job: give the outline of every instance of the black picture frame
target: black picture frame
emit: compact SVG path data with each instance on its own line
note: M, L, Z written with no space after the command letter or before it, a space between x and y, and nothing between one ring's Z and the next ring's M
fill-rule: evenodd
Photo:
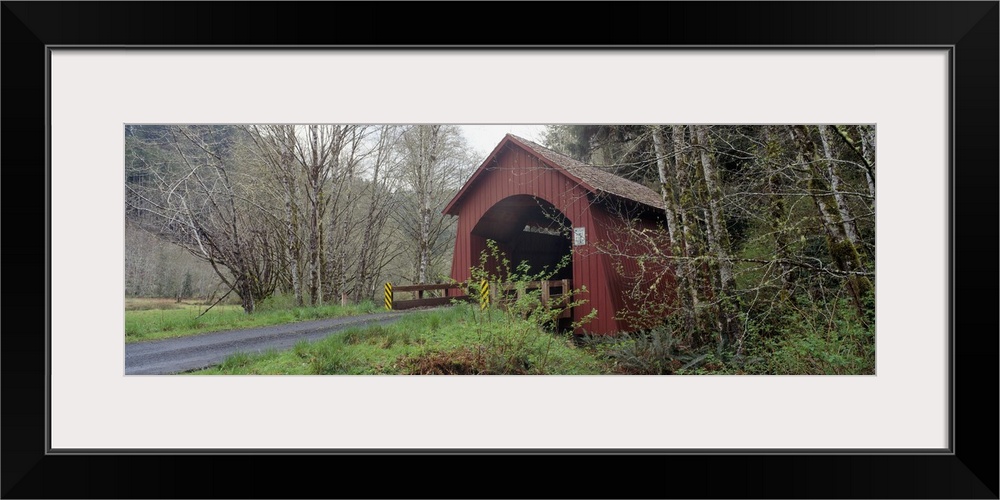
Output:
M2 335L2 494L4 498L375 497L485 497L896 498L998 498L997 305L998 157L998 61L1000 3L990 2L699 2L519 4L322 3L219 2L2 2L3 134L2 163L7 178L5 258L11 269L32 271L8 276L6 335ZM569 45L613 50L617 47L950 47L953 103L950 128L953 136L950 213L952 398L951 452L926 454L718 453L661 454L505 453L367 453L358 455L247 453L183 453L49 454L47 448L47 356L49 263L47 131L47 47L166 46L451 46L512 45L530 47ZM359 479L361 471L382 470L386 480L373 484Z

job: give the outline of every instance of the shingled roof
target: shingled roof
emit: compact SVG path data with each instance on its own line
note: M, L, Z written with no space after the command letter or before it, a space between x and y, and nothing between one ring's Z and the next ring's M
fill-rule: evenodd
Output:
M510 142L515 144L534 154L546 164L562 172L593 194L606 194L663 210L662 198L658 193L647 187L609 172L598 167L584 163L538 144L534 142L512 134L507 134L451 201L443 212L456 215L454 209L458 201L463 195L469 185L478 177L490 160L500 153L504 144Z
M586 164L529 140L511 134L507 134L510 138L526 147L550 162L560 167L572 177L576 178L586 187L593 192L601 192L637 202L652 207L662 209L663 205L661 196L650 188L614 174L595 166Z

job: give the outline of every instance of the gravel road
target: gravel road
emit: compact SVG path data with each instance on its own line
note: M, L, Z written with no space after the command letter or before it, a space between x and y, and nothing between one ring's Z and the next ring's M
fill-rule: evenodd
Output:
M407 312L387 312L365 315L300 322L249 329L215 332L177 338L131 343L125 345L125 374L170 374L200 369L219 364L227 357L237 352L244 352L250 354L264 352L268 350L282 350L290 348L300 341L314 341L354 326L366 326L376 324L390 324Z

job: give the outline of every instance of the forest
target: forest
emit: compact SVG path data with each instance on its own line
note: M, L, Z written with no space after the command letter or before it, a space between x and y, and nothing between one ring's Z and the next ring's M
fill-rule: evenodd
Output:
M449 274L453 224L440 210L471 172L475 162L456 127L443 126L269 125L265 126L130 126L126 128L126 296L206 297L234 292L246 313L253 313L257 303L277 293L290 295L297 305L370 299L385 280L425 283Z
M649 273L667 270L668 298L640 288L624 291L641 306L626 312L646 328L614 339L577 338L613 361L616 373L715 373L875 373L875 126L869 125L548 125L543 141L546 147L649 187L662 197L662 231L630 231L627 241L609 242L602 251L636 253ZM483 159L474 154L455 125L130 125L125 128L125 296L236 301L247 315L276 295L298 306L368 302L380 295L382 282L429 283L448 281L455 234L455 219L441 212Z

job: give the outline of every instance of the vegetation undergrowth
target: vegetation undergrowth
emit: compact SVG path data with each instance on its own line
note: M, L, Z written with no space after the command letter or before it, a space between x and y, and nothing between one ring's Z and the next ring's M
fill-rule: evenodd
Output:
M460 354L473 361L474 368L484 373L516 374L529 373L547 373L553 346L557 341L557 336L551 333L559 331L562 313L584 305L586 301L575 298L585 289L563 290L560 298L551 297L547 304L542 301L543 292L536 284L552 279L571 262L571 254L564 255L552 268L545 267L533 271L525 260L514 265L494 240L487 240L487 248L481 253L479 266L472 268L469 281L463 284L473 297L480 296L483 282L492 285L488 307L478 309L474 318L475 349ZM595 310L581 319L568 325L570 332L592 320L597 315ZM439 369L432 363L428 370Z
M756 325L748 331L747 358L742 368L746 373L765 374L875 375L876 347L873 318L860 318L847 298L839 298L826 308L814 303L799 305L791 302L783 309L781 317L764 325ZM873 292L866 297L866 309L874 311Z
M542 332L529 336L522 334L533 327L526 319L512 321L500 314L482 315L478 305L461 304L454 307L410 313L393 324L351 329L315 342L300 342L291 350L279 353L271 352L258 355L236 354L219 366L193 373L248 375L252 374L345 375L399 374L606 374L606 365L592 354L574 345L569 336ZM510 342L498 342L500 337L510 338Z
M212 304L203 304L191 301L177 302L173 300L155 299L127 299L125 314L125 339L126 343L149 340L177 337L222 330L249 328L309 320L339 317L377 312L382 310L370 301L355 305L328 305L313 307L296 307L291 297L276 295L261 303L253 314L246 314L240 306L235 304L219 304L202 314Z
M738 354L737 346L711 344L691 345L691 334L685 330L683 321L676 315L668 317L662 325L642 331L611 337L585 337L582 342L589 350L608 362L613 373L626 374L671 374L684 375L709 374L846 375L875 375L875 336L872 318L860 318L847 297L832 301L830 306L800 298L788 301L765 316L744 313L747 334L743 339L743 352ZM874 309L872 294L867 297L867 307Z

